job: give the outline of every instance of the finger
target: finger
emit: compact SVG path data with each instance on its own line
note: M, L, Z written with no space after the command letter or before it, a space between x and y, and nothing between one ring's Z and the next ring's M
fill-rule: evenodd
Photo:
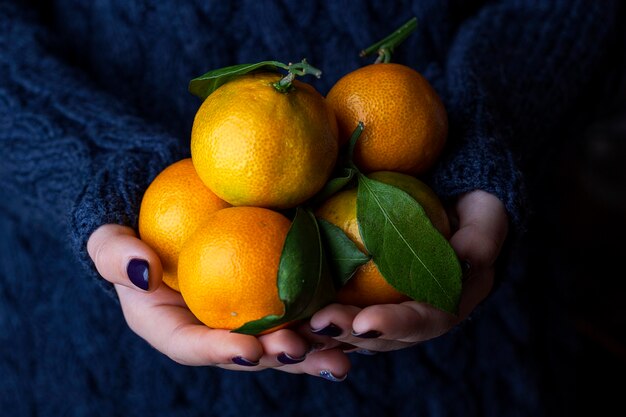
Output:
M180 364L197 366L216 365L236 365L235 368L245 370L256 368L263 353L263 349L260 343L255 337L231 332L227 330L211 329L199 322L188 309L179 303L162 302L169 298L182 297L166 286L161 286L152 294L143 294L121 285L115 285L126 321L131 329L155 348Z
M468 316L479 303L486 298L493 286L494 274L493 266L499 255L508 231L508 220L504 206L499 199L491 194L481 191L476 191L462 196L458 201L456 208L459 216L460 228L452 237L450 242L459 258L466 262L469 268L463 287L463 292L459 307L459 317L462 319Z
M267 367L275 367L279 366L299 363L305 360L307 352L309 351L309 343L295 332L289 329L281 329L268 334L259 336L258 339L263 348L264 354L260 361L261 365Z
M350 332L353 318L362 310L359 308L351 305L337 304L332 304L325 307L314 314L309 321L310 328L313 333L319 336L339 337Z
M463 291L459 305L458 314L460 319L464 319L468 317L471 312L488 296L493 286L495 271L493 267L482 270L473 272L472 279L466 280L463 285Z
M312 352L307 356L306 360L300 363L292 365L286 365L276 369L291 373L304 373L315 376L321 377L330 381L336 382L340 382L346 379L351 366L348 356L339 348L328 349L328 350Z
M112 283L122 285L136 290L152 292L159 287L162 277L162 268L160 260L156 253L147 245L139 239L131 228L119 225L109 224L100 227L92 233L87 244L87 250L98 271L103 278Z
M508 232L508 218L504 206L500 200L492 194L482 191L474 191L459 198L456 208L459 219L459 228L449 241L460 259L468 261L472 269L478 270L493 265L499 254Z
M309 321L308 326L300 328L300 333L304 335L311 343L315 350L321 350L333 348L341 346L341 339L349 334L353 319L361 309L355 306L339 304L332 304L325 307L314 314Z
M419 303L414 301L404 302L405 303L376 305L365 308L354 318L352 338L348 341L361 347L373 350L380 350L384 343L371 343L375 340L401 342L412 344L435 338L447 332L458 320L455 316L433 307L425 303Z

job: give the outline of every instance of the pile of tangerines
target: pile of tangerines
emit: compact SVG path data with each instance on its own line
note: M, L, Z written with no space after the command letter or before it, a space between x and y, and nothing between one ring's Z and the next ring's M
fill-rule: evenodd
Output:
M331 177L356 127L362 122L363 131L352 147L352 161L361 172L370 178L400 188L422 205L434 226L447 238L450 230L445 210L434 192L417 177L433 166L444 146L447 134L447 114L436 92L422 75L407 66L390 63L376 63L359 68L340 79L324 97L308 84L273 71L254 71L231 78L209 93L196 113L191 136L191 157L172 164L157 176L146 191L140 209L139 236L156 251L163 263L163 283L182 294L188 307L200 321L212 328L235 329L246 323L270 315L281 315L284 311L276 281L284 243L292 222L288 216L292 208L308 204L317 216L341 228L363 253L368 253L358 229L356 188L342 189L321 202L311 203ZM359 306L403 301L409 298L389 285L371 260L359 267L349 281L337 291L336 301Z

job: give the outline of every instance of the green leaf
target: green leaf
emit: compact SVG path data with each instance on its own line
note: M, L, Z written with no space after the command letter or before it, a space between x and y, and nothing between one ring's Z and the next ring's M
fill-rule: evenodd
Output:
M357 199L357 219L365 246L382 275L393 287L417 301L426 302L439 309L456 314L461 291L461 268L456 255L449 243L432 225L421 205L409 195L396 187L373 180L359 173Z
M241 64L222 68L210 71L198 77L191 80L188 88L189 92L203 99L204 100L213 92L222 85L237 77L256 71L262 70L267 71L278 72L278 68L288 69L288 65L277 61L264 61L259 63L249 64Z
M277 280L279 295L285 306L285 311L283 315L269 315L258 320L249 322L238 328L234 332L254 335L281 324L307 318L334 300L335 291L330 272L324 256L320 232L315 217L311 211L302 208L298 208L285 242L281 256Z
M335 284L336 288L339 288L347 283L354 274L357 268L369 261L371 257L359 250L355 243L345 234L342 229L327 221L321 218L317 218L325 248L328 248L328 262Z
M310 201L312 205L321 204L333 195L345 187L354 177L357 171L350 167L343 167L337 175L337 176L329 180L324 186Z
M321 190L310 200L312 205L320 204L349 184L359 171L352 161L355 144L360 136L364 128L363 123L359 121L351 136L347 147L344 152L343 158L340 158L340 165L337 170L336 176L329 180Z

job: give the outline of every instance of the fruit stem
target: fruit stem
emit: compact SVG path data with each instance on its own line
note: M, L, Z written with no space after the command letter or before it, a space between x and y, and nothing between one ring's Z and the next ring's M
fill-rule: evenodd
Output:
M364 128L364 125L362 121L359 121L356 128L354 130L349 141L347 152L347 158L348 166L353 169L357 172L359 172L358 167L354 164L353 159L354 150L356 143L360 136Z
M365 49L361 51L359 55L365 57L375 52L379 53L375 63L388 63L391 59L391 55L396 47L408 37L417 27L417 18L413 17L408 21L386 37Z
M309 74L314 76L319 79L321 76L322 72L319 68L314 67L307 62L305 58L301 62L293 64L294 63L289 63L287 69L288 73L279 81L272 84L279 92L284 93L289 92L292 88L292 83L296 76L301 76Z

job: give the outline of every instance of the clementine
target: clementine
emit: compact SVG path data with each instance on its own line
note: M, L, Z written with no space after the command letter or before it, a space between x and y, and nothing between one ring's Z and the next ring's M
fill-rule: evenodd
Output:
M447 113L444 106L436 92L425 78L418 72L406 66L392 63L377 63L360 68L342 77L329 91L327 99L337 116L341 143L346 142L359 121L363 122L364 130L357 143L354 152L354 162L365 173L384 170L394 171L414 175L425 172L433 165L445 145L448 129Z
M187 158L172 164L164 169L151 183L143 196L139 214L139 237L156 251L163 265L163 281L170 287L178 291L177 267L179 253L184 242L213 212L231 206L218 197L204 185L195 172L191 159Z
M320 190L330 176L338 154L337 126L335 116L323 97L309 84L294 80L288 92L280 92L272 85L282 78L278 73L255 73L239 77L221 86L208 96L196 113L192 129L191 152L194 165L202 181L221 198L236 206L244 205L271 208L286 208L293 207L303 202Z
M399 292L388 283L378 269L374 262L371 260L358 268L352 278L338 291L337 302L363 307L376 304L396 303L409 300L409 297ZM370 178L399 188L411 195L417 202L421 204L432 223L444 236L449 237L450 229L448 218L445 209L434 191L423 182L415 178L404 174L393 172L377 172L369 175ZM357 218L357 189L353 188L339 192L331 197L316 211L316 215L334 224L343 230L362 252L367 253L361 235Z
M212 328L235 329L250 321L262 318L270 314L279 315L284 314L284 306L278 295L277 281L279 264L283 247L291 222L280 213L268 209L256 207L232 207L215 212L186 242L181 251L178 268L178 274L181 293L188 307L200 321Z

